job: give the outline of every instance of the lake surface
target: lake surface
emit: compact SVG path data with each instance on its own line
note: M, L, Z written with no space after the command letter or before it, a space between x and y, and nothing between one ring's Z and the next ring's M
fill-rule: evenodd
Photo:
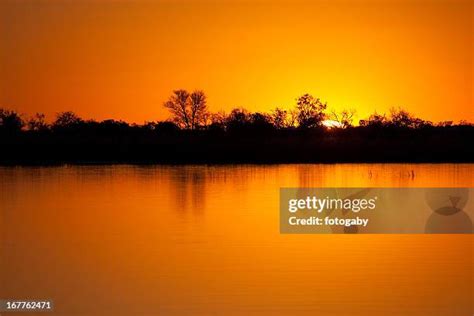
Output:
M473 235L280 235L279 230L279 187L474 187L474 164L338 164L333 165L211 166L80 166L34 168L24 167L0 167L0 298L54 299L55 310L48 315L318 315L472 315L473 287Z

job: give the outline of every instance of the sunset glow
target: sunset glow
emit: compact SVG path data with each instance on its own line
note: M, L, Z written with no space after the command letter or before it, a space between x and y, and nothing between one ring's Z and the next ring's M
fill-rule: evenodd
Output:
M342 124L336 121L332 120L326 120L322 122L323 125L328 128L341 127L342 127Z
M432 121L455 120L474 120L473 99L473 2L468 0L442 1L401 0L391 1L193 1L130 1L3 0L0 4L0 105L29 115L42 111L50 118L59 111L71 110L86 118L102 119L111 118L140 123L167 118L168 114L162 104L174 89L203 89L207 94L211 111L228 111L235 107L244 107L252 111L269 111L276 107L291 108L300 94L310 93L322 99L331 109L355 108L358 120L375 111L388 113L390 107L401 106L419 116Z

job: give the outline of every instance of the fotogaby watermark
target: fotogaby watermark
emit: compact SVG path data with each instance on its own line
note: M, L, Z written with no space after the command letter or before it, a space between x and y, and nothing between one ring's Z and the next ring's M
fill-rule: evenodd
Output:
M280 193L280 233L287 233L434 233L457 234L469 234L473 232L473 226L472 222L474 201L470 197L472 189L468 188L281 188Z

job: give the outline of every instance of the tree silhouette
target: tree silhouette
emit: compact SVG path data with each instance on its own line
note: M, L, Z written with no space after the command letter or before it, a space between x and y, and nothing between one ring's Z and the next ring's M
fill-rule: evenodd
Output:
M273 111L271 115L272 122L275 128L277 129L281 129L285 128L289 126L288 112L287 111L277 107Z
M24 123L19 114L14 111L1 108L0 109L0 131L4 131L8 133L12 133L21 131L21 130L24 125Z
M405 110L400 108L396 109L392 107L390 118L390 124L398 128L408 128L417 129L432 126L432 122L426 121L417 117Z
M29 119L27 123L28 129L28 130L33 131L44 131L48 129L49 127L45 120L45 115L42 113L36 113L34 116Z
M296 107L297 111L297 119L299 127L304 128L312 128L317 127L321 125L326 116L324 112L327 106L327 103L322 103L320 99L316 98L309 94L304 94L297 99L297 103Z
M391 107L390 112L390 124L400 128L409 128L414 127L413 125L414 117L408 112L400 108L396 109Z
M359 125L363 127L383 127L387 125L388 124L388 120L385 114L382 115L375 112L374 113L370 115L368 119L364 119L359 121Z
M226 126L228 130L240 130L244 128L249 125L250 121L250 115L247 110L243 109L235 108L235 110L234 108L226 119Z
M77 115L74 112L70 111L65 111L67 112L62 112L58 113L54 122L53 123L53 128L69 128L74 127L78 125L84 121Z
M191 129L195 129L201 126L205 126L209 115L207 108L207 99L205 94L202 90L198 90L191 93L190 98L190 109Z
M172 120L181 128L193 130L201 126L205 125L209 115L207 108L207 99L205 93L199 90L195 91L191 94L185 90L182 89L173 91L173 95L163 105L170 111L173 116Z
M188 110L189 102L189 93L185 90L182 89L173 91L173 95L164 103L164 107L168 108L168 109L174 117L172 119L179 127L188 129L190 128L189 109Z

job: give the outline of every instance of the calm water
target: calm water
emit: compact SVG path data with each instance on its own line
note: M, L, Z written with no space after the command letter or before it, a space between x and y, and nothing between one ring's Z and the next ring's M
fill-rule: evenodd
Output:
M52 298L56 309L51 315L358 315L472 315L473 253L472 235L279 235L278 195L280 187L342 186L353 187L415 187L474 186L474 165L427 164L409 165L355 165L220 166L216 167L196 166L109 166L38 168L0 168L0 298Z

